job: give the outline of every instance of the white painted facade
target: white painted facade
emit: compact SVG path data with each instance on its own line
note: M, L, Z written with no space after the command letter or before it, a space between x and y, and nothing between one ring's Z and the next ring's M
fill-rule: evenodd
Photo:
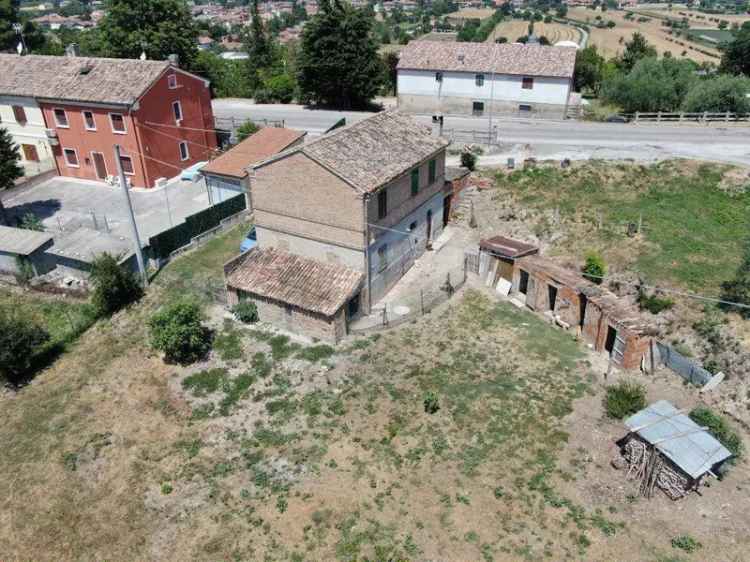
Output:
M506 112L526 111L544 113L565 112L573 81L568 78L562 78L469 72L398 69L397 88L400 108L406 111L430 113L436 111L448 114L469 114L473 112L475 102L483 102L485 112L490 109L489 105L491 100L493 111ZM532 87L523 88L524 78L531 79L526 82Z
M14 141L19 147L19 152L21 156L21 162L28 177L37 174L56 168L52 150L46 132L46 127L42 111L33 98L10 96L0 96L0 127L7 129ZM34 147L39 161L28 159L22 145L30 145ZM21 107L26 118L26 123L19 123L14 112L14 106Z

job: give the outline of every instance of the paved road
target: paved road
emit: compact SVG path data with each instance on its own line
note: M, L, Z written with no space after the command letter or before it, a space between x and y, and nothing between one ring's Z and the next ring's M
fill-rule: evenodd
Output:
M492 120L497 127L502 154L547 157L633 159L646 161L677 157L693 158L741 164L750 166L750 126L643 124L620 124L499 118ZM214 100L214 113L220 117L284 120L287 127L307 130L312 135L320 134L343 116L351 123L371 115L365 112L346 112L322 110L310 110L298 105L256 105L241 99ZM487 132L488 118L448 117L444 118L446 131L454 130ZM416 116L421 122L430 123L430 115Z

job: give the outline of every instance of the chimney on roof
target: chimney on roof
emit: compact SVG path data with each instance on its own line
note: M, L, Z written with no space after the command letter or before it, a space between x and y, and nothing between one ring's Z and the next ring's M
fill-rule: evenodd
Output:
M168 56L168 60L174 67L179 67L179 55L175 54L171 54Z
M65 50L66 56L71 57L78 57L80 56L80 52L79 45L76 43L72 43L67 46Z

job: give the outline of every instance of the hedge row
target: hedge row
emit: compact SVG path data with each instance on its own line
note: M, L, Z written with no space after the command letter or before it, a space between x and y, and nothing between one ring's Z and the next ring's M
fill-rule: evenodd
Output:
M246 208L246 200L244 195L238 195L185 218L185 221L165 231L150 238L149 243L153 258L166 259L172 252L190 243L193 238L219 225L222 220L241 211Z

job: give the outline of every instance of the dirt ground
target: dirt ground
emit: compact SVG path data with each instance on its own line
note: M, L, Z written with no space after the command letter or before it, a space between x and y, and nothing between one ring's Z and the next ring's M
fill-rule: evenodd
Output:
M538 36L545 36L553 44L565 40L573 41L580 44L581 40L581 35L579 31L572 27L564 24L554 23L534 22L534 33ZM508 20L498 24L488 38L486 42L493 42L500 37L504 37L510 42L515 42L517 38L527 35L529 22L520 20Z
M672 38L668 33L667 28L663 26L658 18L653 18L647 22L638 22L637 17L633 20L623 19L626 12L611 10L602 13L600 10L592 10L581 7L569 8L568 17L583 22L594 22L597 15L601 16L604 21L611 20L615 21L617 27L601 29L591 26L590 31L589 44L596 45L599 51L608 58L615 57L624 50L624 45L632 36L634 32L639 31L657 50L660 56L669 51L674 57L684 57L692 59L698 62L718 62L720 55L716 49L695 44L681 38ZM698 52L696 48L713 53L715 57ZM685 45L680 45L675 42L680 40Z
M746 461L741 461L726 480L681 503L634 498L623 475L609 466L622 425L605 419L601 403L605 387L622 375L603 380L603 362L570 336L532 314L496 300L486 289L466 286L442 307L408 325L347 340L335 347L303 342L261 326L240 324L205 293L247 229L242 227L170 263L142 302L89 329L72 348L24 389L0 393L2 455L0 464L0 550L3 560L294 560L602 560L655 561L742 560L749 543L741 528L750 515L747 502L738 500L749 486ZM148 347L147 318L166 300L193 292L205 298L208 323L215 333L213 351L205 361L191 366L168 365ZM703 399L673 376L636 377L647 385L650 399L665 397L684 408ZM672 538L688 534L703 543L692 556L671 547Z

